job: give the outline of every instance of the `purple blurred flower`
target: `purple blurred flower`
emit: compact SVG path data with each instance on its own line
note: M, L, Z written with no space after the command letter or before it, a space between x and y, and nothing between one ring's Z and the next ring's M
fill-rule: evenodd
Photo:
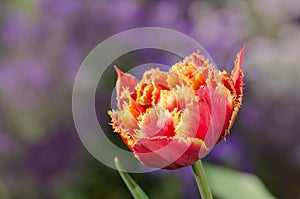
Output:
M236 169L250 172L251 170L253 173L252 163L248 156L244 154L246 154L247 153L246 146L242 139L240 135L236 135L240 133L235 131L233 135L232 133L229 138L225 141L227 142L222 142L215 147L215 148L208 157L212 162L228 166Z
M28 43L28 42L33 40L35 31L35 26L32 20L30 20L26 14L24 12L20 11L12 11L5 16L4 23L2 26L1 31L1 38L5 45L6 45L11 48L15 48L20 45Z
M5 154L3 155L8 155L12 154L13 151L15 146L14 146L15 144L12 138L12 136L11 138L8 134L1 132L0 133L0 155Z
M49 81L48 70L43 61L36 59L30 59L26 60L4 60L0 65L0 89L5 92L7 96L20 104L27 105L33 104L36 100L37 94L34 89L42 89L46 87Z
M34 181L36 189L41 194L45 196L49 196L54 197L54 189L61 183L56 180L60 176L70 175L78 169L79 164L82 160L81 159L79 148L75 145L79 144L77 139L72 132L75 130L73 129L63 128L56 131L50 134L52 135L34 146L29 147L27 150L27 167L34 177Z
M79 0L71 0L73 1L67 0L42 0L38 3L40 3L45 12L43 13L45 17L52 17L53 21L55 21L55 19L60 19L58 18L64 19L68 18L70 19L78 16L76 16L80 11L82 6L83 1Z
M182 198L197 199L199 198L199 195L196 182L195 180L195 176L194 175L191 167L186 167L179 170L179 174L181 179L182 193Z

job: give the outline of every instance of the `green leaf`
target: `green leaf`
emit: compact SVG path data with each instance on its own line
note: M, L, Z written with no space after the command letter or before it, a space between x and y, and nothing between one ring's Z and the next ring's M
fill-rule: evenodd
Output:
M149 199L149 198L140 187L130 176L128 173L124 172L124 169L120 163L117 157L115 157L115 164L117 168L120 175L128 188L132 195L135 199Z
M219 198L226 199L254 199L252 198L259 199L273 199L275 198L267 189L260 179L256 176L251 174L240 172L222 167L218 166L214 166L209 164L205 164L204 166L210 187L212 190L214 196Z

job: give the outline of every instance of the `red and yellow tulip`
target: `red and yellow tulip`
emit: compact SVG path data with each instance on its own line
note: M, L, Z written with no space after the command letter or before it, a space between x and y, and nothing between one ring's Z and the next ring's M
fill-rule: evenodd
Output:
M232 126L242 102L243 92L243 79L242 64L245 47L237 54L234 70L230 74L225 71L218 70L199 52L191 54L182 61L173 65L168 72L163 72L156 68L146 71L140 81L130 74L124 73L116 67L118 78L116 85L118 106L118 110L113 110L108 112L112 120L112 124L114 131L118 133L128 147L145 166L169 169L175 169L192 164L200 158L204 157L219 141L225 138Z

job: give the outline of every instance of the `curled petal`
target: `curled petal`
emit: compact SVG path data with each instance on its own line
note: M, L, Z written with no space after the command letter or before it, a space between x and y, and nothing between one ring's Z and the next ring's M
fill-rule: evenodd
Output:
M160 95L160 91L168 89L167 78L167 73L161 71L157 68L156 68L145 72L142 79L136 87L137 98L137 102L143 105L149 105L149 106L153 105L153 106L159 101Z
M137 118L144 113L145 113L145 109L133 99L131 97L128 108L132 115L136 118Z
M231 94L235 97L234 98L233 107L232 107L229 120L226 126L224 126L224 128L222 136L221 136L219 141L227 135L232 127L234 121L236 117L242 103L243 91L243 76L242 65L243 61L244 53L246 47L245 45L237 55L237 57L235 61L235 66L231 74L231 81L235 92Z
M236 93L233 81L232 82L231 76L225 71L219 72L220 74L221 77L222 75L222 82L225 87L231 92L231 95L236 96Z
M236 92L237 98L237 102L241 103L242 98L243 94L243 75L242 66L244 54L246 46L245 45L237 55L237 57L235 61L235 66L231 74L231 78L233 82L234 87Z

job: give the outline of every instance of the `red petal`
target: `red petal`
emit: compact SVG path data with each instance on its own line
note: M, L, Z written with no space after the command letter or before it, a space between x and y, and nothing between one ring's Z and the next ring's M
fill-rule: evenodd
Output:
M176 115L170 113L168 110L164 109L155 108L151 108L148 112L143 115L140 123L139 124L140 130L138 130L138 137L147 137L149 138L159 136L163 136L170 137L174 136L176 123L179 119L178 116L176 119Z
M145 112L145 109L134 100L132 98L129 103L129 107L128 108L132 115L136 118L140 115Z
M131 151L132 149L132 145L133 145L135 141L134 134L135 134L134 130L138 128L135 119L131 114L130 112L126 111L116 111L112 110L114 111L108 111L109 116L110 115L112 124L114 131L118 133L121 137L124 142L128 147Z
M225 71L223 71L218 74L220 74L222 78L222 82L225 87L230 91L233 96L236 96L236 92L234 86L231 76Z
M118 75L118 77L116 85L117 97L118 103L118 107L121 111L123 108L124 103L129 103L129 99L135 94L135 86L137 85L138 81L135 77L129 74L123 72L115 66L114 66L116 71Z
M154 138L145 138L139 139L133 147L134 154L143 164L150 167L170 169L175 169L193 164L195 161L204 156L201 154L206 154L208 150L205 146L201 140L197 139L175 139L163 137L158 137Z
M176 129L176 133L177 133L176 137L185 138L189 137L194 138L198 138L202 140L206 138L209 126L211 122L211 100L207 92L208 92L207 88L205 87L201 87L198 92L199 102L191 103L182 111L181 117L181 121Z
M235 61L235 66L231 74L231 80L233 83L235 93L232 93L235 97L233 104L233 108L228 105L227 109L227 113L230 113L229 121L227 126L224 126L222 135L220 137L219 141L225 137L229 132L232 127L234 121L237 115L237 114L242 102L243 92L243 74L242 67L245 49L246 47L246 45L244 45L244 46L241 50L237 55L237 57Z
M123 72L116 66L114 66L116 73L117 71L118 78L121 78L124 74L124 72Z
M209 116L207 116L211 119L209 121L207 133L203 139L206 145L210 148L216 144L218 142L221 135L223 131L224 127L227 127L231 116L231 113L233 109L232 105L233 101L233 98L228 90L223 86L219 85L215 90L204 88L206 89L203 88L202 94L202 98L204 98L206 102L208 108L209 106ZM198 94L201 96L201 93Z
M142 79L139 83L136 88L137 90L137 99L136 101L142 105L144 105L148 106L153 105L153 106L158 102L160 95L160 91L163 90L169 90L168 85L166 81L167 77L167 73L159 70L158 68L155 68L145 72Z
M241 50L237 55L237 57L235 61L235 66L231 74L231 78L233 82L234 87L236 92L237 97L237 101L241 103L243 92L243 74L242 67L244 55L245 50L246 46L245 44L244 46Z

